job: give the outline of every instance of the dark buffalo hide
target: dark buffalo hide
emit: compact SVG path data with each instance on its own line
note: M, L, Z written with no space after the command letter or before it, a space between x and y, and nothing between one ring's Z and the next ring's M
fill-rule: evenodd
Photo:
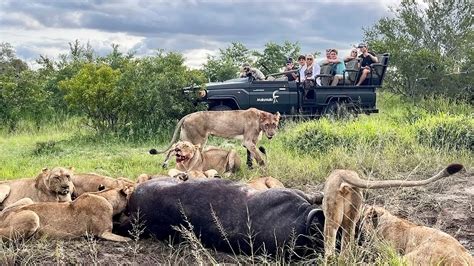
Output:
M304 193L294 189L272 189L265 191L257 191L248 187L243 184L221 179L203 180L192 180L181 182L174 179L160 179L147 181L137 186L129 201L129 211L132 216L136 216L138 211L140 220L145 222L147 232L158 239L166 239L177 234L173 226L183 225L189 228L187 221L191 224L194 232L204 245L219 250L246 254L255 253L265 253L274 255L289 246L296 245L299 251L309 248L319 250L323 247L321 230L323 229L324 217L318 205L312 205ZM311 236L307 236L310 227L317 230L311 230Z

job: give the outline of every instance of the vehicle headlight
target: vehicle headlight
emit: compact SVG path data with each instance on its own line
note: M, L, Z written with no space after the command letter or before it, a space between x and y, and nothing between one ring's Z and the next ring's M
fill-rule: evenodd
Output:
M202 90L199 90L197 94L198 98L203 98L207 95L207 91L204 89L200 89Z

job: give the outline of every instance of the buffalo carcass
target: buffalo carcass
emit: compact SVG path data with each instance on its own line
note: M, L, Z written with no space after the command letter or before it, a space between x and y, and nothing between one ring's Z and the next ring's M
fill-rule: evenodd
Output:
M129 201L129 210L131 215L136 217L138 212L139 219L145 223L146 231L158 239L166 239L177 234L173 226L189 226L187 222L191 224L194 232L204 245L223 251L230 251L247 254L253 254L263 253L275 255L287 246L292 246L298 253L309 248L322 252L323 244L322 230L324 226L324 216L318 205L312 204L313 200L301 191L293 189L271 189L264 191L260 191L250 188L243 184L221 179L203 180L192 180L181 182L174 179L159 179L145 182L137 186Z

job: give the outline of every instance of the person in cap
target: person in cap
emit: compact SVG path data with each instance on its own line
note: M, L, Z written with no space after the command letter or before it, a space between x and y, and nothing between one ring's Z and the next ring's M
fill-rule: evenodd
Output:
M244 63L242 66L241 72L240 75L241 78L248 77L252 77L256 80L265 80L265 76L259 69L251 67L252 66L248 63Z
M294 67L293 60L291 57L287 59L285 69L284 67L284 72L296 70L298 69ZM297 80L298 76L296 72L292 72L290 73L286 73L285 76L287 77L288 81L293 81Z
M368 47L366 43L360 43L357 48L359 49L361 54L359 56L360 60L361 58L360 67L360 78L356 86L360 86L365 80L370 73L371 71L370 65L374 63L378 63L378 60L374 53L368 51Z

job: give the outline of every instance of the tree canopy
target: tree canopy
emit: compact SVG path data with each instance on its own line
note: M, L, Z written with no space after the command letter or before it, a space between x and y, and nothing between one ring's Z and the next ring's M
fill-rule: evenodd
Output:
M425 1L421 4L414 0L403 0L399 5L391 9L393 16L383 18L371 27L365 30L365 40L369 42L372 49L377 52L389 52L391 56L391 68L386 88L409 97L441 96L456 98L468 98L473 96L473 50L474 38L472 8L472 1L457 0Z

